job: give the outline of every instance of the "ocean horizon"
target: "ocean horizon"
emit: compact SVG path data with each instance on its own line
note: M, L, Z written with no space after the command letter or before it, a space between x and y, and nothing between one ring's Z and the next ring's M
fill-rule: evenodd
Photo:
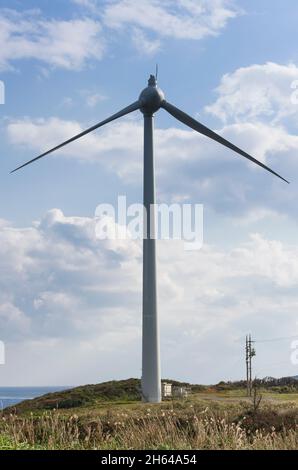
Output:
M26 386L28 387L0 387L0 409L2 410L7 407L15 405L25 400L32 399L46 394L64 390L71 388L71 386L40 386L32 387Z

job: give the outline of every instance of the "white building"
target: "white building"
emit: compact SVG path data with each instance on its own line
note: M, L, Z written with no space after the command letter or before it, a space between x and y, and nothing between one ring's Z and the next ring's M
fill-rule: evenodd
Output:
M172 397L172 383L162 382L162 397L164 398L168 397Z
M183 386L174 386L173 389L173 397L182 398L186 398L189 394L189 389L187 387Z

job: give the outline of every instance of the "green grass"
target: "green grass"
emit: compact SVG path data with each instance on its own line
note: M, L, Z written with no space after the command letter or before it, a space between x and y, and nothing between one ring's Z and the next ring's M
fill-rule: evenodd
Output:
M74 411L68 409L43 412L26 413L19 415L10 414L2 417L0 421L0 449L78 449L226 449L296 449L298 445L297 432L298 406L289 402L264 402L259 409L254 409L253 404L240 399L232 403L222 400L202 400L199 393L187 399L153 405L138 403L107 403L106 408L90 407L83 407Z
M67 390L47 394L41 397L31 400L24 401L11 409L21 413L34 411L35 412L54 409L72 410L91 409L95 408L105 410L110 406L116 407L136 405L141 402L140 383L140 379L130 379L118 381L111 381L99 384L82 386ZM214 386L191 385L192 395L204 399L217 400L222 400L226 399L232 401L241 399L246 400L246 389L243 381L238 388L235 383L227 383L221 382ZM288 386L273 386L269 387L261 386L258 388L263 395L269 399L280 401L298 401L298 381ZM175 385L190 385L182 382L167 380Z
M99 384L81 386L66 390L47 394L32 400L26 400L10 409L20 412L57 409L72 409L85 407L104 406L109 402L115 404L122 404L129 403L133 401L139 401L141 397L140 392L140 379L130 379L119 381L112 381Z
M125 381L113 381L95 385L89 385L51 394L32 400L28 400L14 407L4 410L0 419L0 450L19 449L254 449L297 449L298 393L293 393L293 388L287 393L280 393L285 388L260 388L257 392L262 394L262 402L258 407L252 399L246 398L246 389L233 386L207 387L199 386L193 387L194 393L182 400L167 400L159 404L149 405L140 401L140 381L136 379L129 379Z
M7 450L33 450L42 449L42 447L35 447L31 445L27 442L16 442L12 436L4 435L6 434L0 434L0 450L4 451Z

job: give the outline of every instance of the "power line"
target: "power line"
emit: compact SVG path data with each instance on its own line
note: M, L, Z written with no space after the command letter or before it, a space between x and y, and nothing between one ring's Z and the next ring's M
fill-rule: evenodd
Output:
M271 342L284 340L293 339L298 339L298 335L292 335L294 336L282 337L268 339L256 340L252 341L255 343Z
M247 395L248 396L252 396L252 359L256 354L255 350L252 346L252 344L257 343L264 343L280 341L285 340L298 339L298 334L289 336L272 338L252 340L250 333L249 335L246 335L245 351L246 371ZM284 363L286 363L289 361L280 361L278 362L272 362L265 364L258 368L258 374L262 370L269 368L274 368ZM239 341L240 337L238 340Z
M284 360L286 361L282 361L273 363L266 363L259 367L257 367L256 376L258 376L261 374L263 375L265 372L267 376L271 374L268 374L268 370L270 371L274 371L281 366L286 364L290 364L288 360ZM285 376L289 376L293 375L289 372L288 374L282 374Z
M296 335L282 337L272 338L262 339L252 340L252 342L256 343L268 342L284 340L291 339L298 339L298 334ZM243 335L234 340L234 342L242 342L242 341L245 337L245 335Z

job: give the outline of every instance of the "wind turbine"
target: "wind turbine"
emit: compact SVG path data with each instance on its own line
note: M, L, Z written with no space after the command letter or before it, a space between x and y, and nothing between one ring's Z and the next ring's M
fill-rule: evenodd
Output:
M160 352L159 347L159 330L157 304L156 273L155 212L155 185L153 141L153 123L154 113L161 108L165 110L179 121L197 132L206 136L230 149L268 171L288 183L284 178L264 164L205 126L167 101L162 90L158 88L156 76L150 75L147 86L141 93L138 100L106 119L93 126L20 166L11 172L12 173L30 164L101 127L113 121L134 111L139 110L143 113L144 119L144 183L143 192L145 212L143 246L143 296L142 313L143 317L142 334L142 394L143 400L152 403L161 401Z

